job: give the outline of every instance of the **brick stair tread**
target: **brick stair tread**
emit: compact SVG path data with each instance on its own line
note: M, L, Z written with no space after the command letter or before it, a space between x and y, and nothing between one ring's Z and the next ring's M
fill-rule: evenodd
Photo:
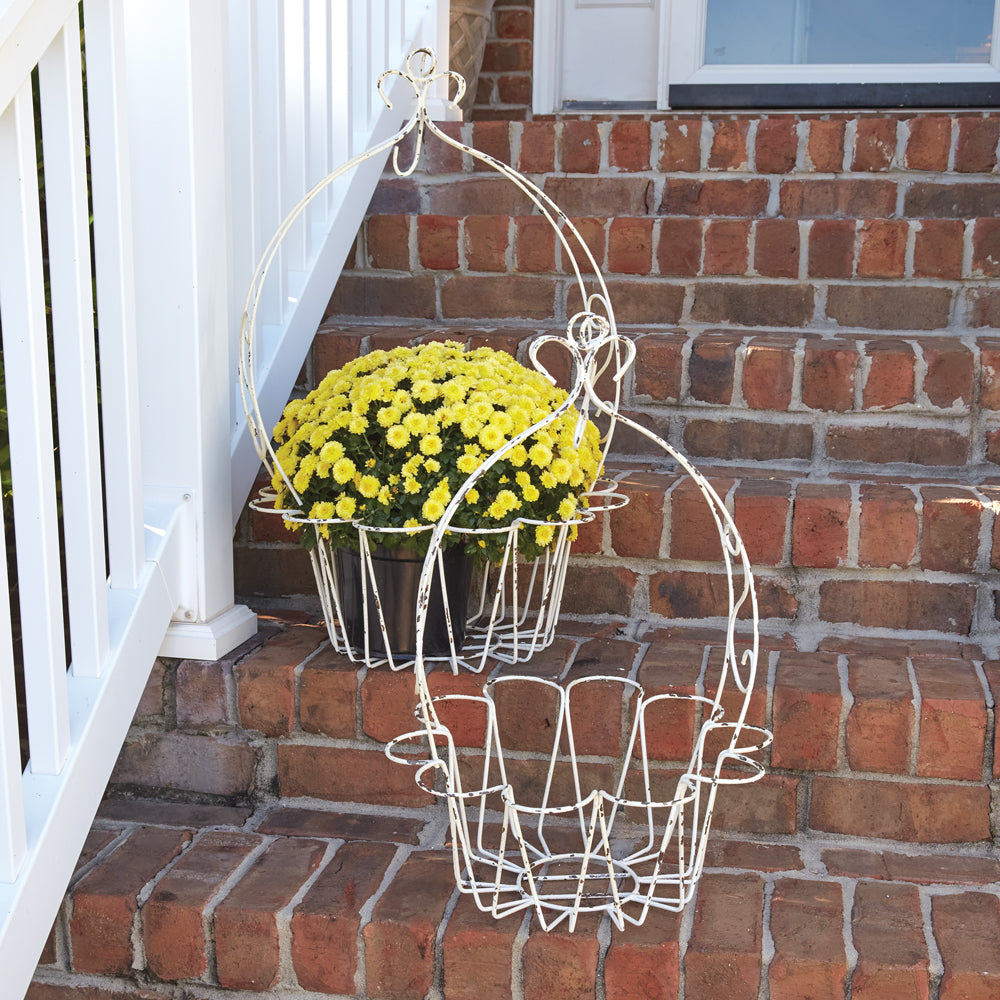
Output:
M988 992L1000 989L1000 963L993 930L1000 913L1000 865L994 852L885 850L863 842L806 842L792 838L712 838L692 922L654 910L642 926L595 934L598 921L582 919L577 932L542 932L530 914L494 921L455 890L448 856L428 843L443 834L440 816L292 809L280 804L201 829L185 806L142 800L119 804L107 802L90 835L96 849L84 855L70 891L74 915L61 918L26 1000L94 1000L124 989L129 997L167 1000L171 984L240 990L240 997L281 995L296 989L370 998L420 998L435 984L447 996L510 997L512 964L527 1000L551 997L552 982L574 985L579 996L594 996L599 975L611 995L705 999L718 997L717 977L726 976L732 995L755 996L760 976L786 985L791 976L800 996L824 983L824 996L847 995L845 982L886 978L880 997L920 995L941 978L977 980ZM184 845L151 875L136 870L135 855L147 855L155 835ZM972 965L967 942L979 946ZM738 919L727 911L740 899ZM687 988L677 993L682 970ZM927 949L932 940L941 964ZM143 951L131 954L137 938Z

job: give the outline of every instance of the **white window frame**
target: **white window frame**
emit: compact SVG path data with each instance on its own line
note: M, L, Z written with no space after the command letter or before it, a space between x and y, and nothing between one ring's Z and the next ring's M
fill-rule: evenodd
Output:
M921 83L946 84L1000 84L1000 0L995 1L993 37L998 42L992 46L990 63L974 63L754 65L726 65L708 64L703 61L708 0L660 0L660 44L656 106L658 110L670 110L670 87L681 85L736 85L759 84L797 85L826 84L898 84ZM533 111L536 115L558 113L563 109L559 91L562 53L562 0L535 0Z

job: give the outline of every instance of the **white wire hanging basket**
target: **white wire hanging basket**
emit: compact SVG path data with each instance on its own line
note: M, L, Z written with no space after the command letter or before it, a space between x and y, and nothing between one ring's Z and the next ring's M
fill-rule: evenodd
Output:
M294 505L277 507L275 490L266 490L250 505L313 533L312 564L333 648L370 667L414 668L419 728L389 743L388 757L416 768L416 783L447 803L457 885L497 918L532 907L545 930L567 919L572 930L581 912L608 912L616 926L641 923L651 908L680 910L691 898L702 870L716 792L724 785L757 781L765 771L754 755L770 743L770 733L745 722L758 660L758 612L753 577L742 540L722 500L705 478L671 445L619 412L622 383L635 357L634 343L618 333L607 287L592 255L572 223L542 190L510 166L447 135L427 115L428 92L444 76L456 81L458 103L466 86L460 75L437 72L433 53L422 48L409 55L404 71L389 70L378 79L379 92L390 74L409 80L416 95L416 109L398 133L336 169L308 193L275 233L252 280L242 324L239 374L243 404L259 457ZM255 329L263 286L280 243L309 203L331 183L366 160L392 151L392 166L400 177L414 172L428 134L501 174L525 193L556 233L584 307L570 319L564 336L541 336L530 343L529 360L552 383L538 356L543 346L557 344L571 358L572 386L557 407L498 446L452 492L438 520L418 527L387 527L354 517L314 517L279 460L257 401L254 373ZM620 424L656 443L697 484L715 520L727 582L724 661L715 692L647 694L636 680L609 676L584 677L563 685L537 676L507 674L506 666L527 660L554 642L572 540L578 526L627 503L611 484L598 478L567 516L545 522L522 517L503 527L461 527L461 506L496 465L568 413L575 419L574 444L578 446L590 417L601 422L601 466ZM524 755L511 755L495 696L521 684L528 699L556 699L552 746L539 758L545 774L522 788L511 769ZM617 774L606 788L587 783L587 761L595 752L574 732L571 705L583 693L605 692L611 712L629 706ZM647 747L647 728L664 702L684 705L699 722L692 755L667 789ZM441 717L454 701L474 704L485 717L483 750L468 755ZM426 675L436 664L486 674L482 696L430 694ZM450 554L489 533L496 557L470 577L451 565ZM394 533L426 536L426 554L401 557L391 552ZM551 546L528 562L521 558L524 533L551 529ZM347 528L355 540L347 554L329 540ZM400 165L400 143L413 135L412 163ZM742 698L732 718L722 708L734 689ZM613 398L602 400L595 386L607 374ZM407 605L397 593L404 577L412 599ZM749 638L736 641L737 620Z

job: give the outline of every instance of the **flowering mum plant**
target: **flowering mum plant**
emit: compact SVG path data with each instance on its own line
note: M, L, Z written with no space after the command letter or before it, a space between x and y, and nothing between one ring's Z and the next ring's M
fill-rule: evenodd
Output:
M299 515L317 521L317 531L336 547L358 547L356 523L372 528L413 528L413 533L384 533L373 540L426 552L430 526L440 520L455 493L489 456L560 408L568 394L506 354L486 347L466 352L461 344L452 341L373 352L329 373L309 396L289 402L274 432L278 465L271 483L277 494L276 509L298 507ZM517 444L479 478L451 519L452 528L479 530L483 534L452 533L443 540L447 546L465 540L468 550L495 560L502 557L510 524L524 522L517 542L520 553L531 560L552 544L558 524L578 520L601 464L599 431L589 420L575 444L579 413L571 406L548 424ZM316 541L308 530L301 539L307 547ZM297 531L302 522L286 518L286 525ZM297 505L289 483L302 501Z

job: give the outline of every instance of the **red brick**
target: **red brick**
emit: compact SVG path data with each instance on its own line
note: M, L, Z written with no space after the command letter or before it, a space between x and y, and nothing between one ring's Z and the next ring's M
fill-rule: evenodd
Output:
M817 172L840 172L843 168L845 141L845 123L841 120L811 120L809 124L809 131L807 147L807 160Z
M817 831L917 843L954 843L977 842L989 839L989 788L978 785L925 784L819 776L814 778L809 818L810 827Z
M900 774L909 774L915 716L914 697L905 661L900 658L857 655L850 658L848 668L849 686L854 699L846 721L845 740L848 763L852 770Z
M147 966L158 979L169 981L202 977L208 969L204 922L209 905L232 873L262 841L258 836L233 832L211 831L203 836L158 883L142 909L143 940Z
M698 274L701 266L703 221L699 219L681 217L658 220L659 236L657 247L657 261L660 274L693 276Z
M447 985L447 996L456 1000L480 1000L484 997L505 997L511 995L511 954L520 925L517 919L497 919L489 912L480 911L472 895L462 895L448 922L443 941L444 978ZM353 990L340 990L347 994Z
M922 350L927 369L924 378L924 391L933 406L948 408L956 406L966 408L971 404L974 384L974 361L972 353L965 345L941 338L924 340Z
M770 927L776 952L767 971L771 1000L799 1000L803 997L838 999L844 995L846 976L846 958L843 934L843 902L841 886L837 883L797 879L781 879L776 882L771 902Z
M688 618L697 620L724 615L728 610L728 581L724 574L710 574L702 572L672 571L651 574L649 582L650 590L650 608L653 613L672 618ZM777 580L758 577L756 581L759 614L761 618L794 618L798 607L795 597ZM743 618L750 613L745 605L742 611Z
M524 1000L549 1000L556 996L570 1000L588 1000L594 996L600 947L596 934L600 921L600 914L583 913L579 918L575 932L570 932L565 921L546 933L541 931L537 916L533 917L530 935L524 946L522 959Z
M487 44L482 67L482 71L486 73L524 71L530 71L532 64L532 43L526 40L498 41L490 40Z
M764 178L696 180L667 177L660 209L661 214L671 215L759 217L765 215L769 194L769 184Z
M234 669L237 685L240 720L245 728L258 730L269 736L288 735L294 727L295 689L295 669L327 639L326 631L315 626L295 626L278 638L268 643L257 653L239 663Z
M808 257L808 273L810 277L849 278L853 273L856 232L856 222L852 219L816 219L811 225L809 232Z
M733 518L744 544L751 566L762 565L775 566L783 564L786 532L791 505L791 487L789 481L770 479L744 479L736 488L733 499L734 510Z
M787 218L811 218L834 217L851 219L866 218L889 218L896 213L896 184L890 180L853 178L849 179L823 179L785 180L781 182L779 194L780 213Z
M979 344L979 361L981 369L979 396L979 403L986 410L1000 410L1000 341L982 340Z
M563 610L571 614L606 614L626 617L631 615L633 594L637 577L636 573L625 567L586 567L577 566L569 568L564 593Z
M847 341L808 341L805 349L802 379L802 403L810 408L831 411L847 411L853 408L856 375L860 356L858 350Z
M560 170L566 173L597 173L600 167L601 155L601 141L597 124L591 121L571 120L563 122L560 146Z
M942 428L875 427L834 425L827 430L826 449L829 458L844 461L880 463L903 462L926 466L947 466L964 464L968 458L969 440L958 432Z
M952 487L923 487L921 491L923 499L923 530L921 542L921 565L926 570L942 570L950 572L971 572L974 568L979 546L981 503L971 490Z
M606 995L617 1000L676 1000L679 984L679 953L680 915L651 908L643 923L636 927L627 924L623 931L613 931L611 943L605 959L604 974Z
M1000 121L994 117L987 118L959 118L957 122L958 132L955 150L954 169L959 172L978 173L991 173L997 164L997 145L1000 138Z
M458 219L441 215L419 215L417 219L417 236L418 256L420 264L423 268L452 270L457 269L459 264L458 238L459 234Z
M500 120L483 120L472 122L472 139L470 144L479 152L484 153L505 164L511 163L510 140L510 126L508 122ZM474 159L473 164L475 170L492 171L493 167L487 163Z
M366 246L369 265L375 268L409 271L411 266L409 250L409 239L412 216L395 214L371 216L367 221L367 239Z
M178 663L175 681L175 705L178 725L185 728L209 727L230 723L225 682L225 672L222 662L185 660Z
M903 329L925 330L942 329L948 326L952 292L949 288L893 285L833 285L828 288L827 316L842 326L895 331Z
M515 219L515 270L526 272L553 272L555 268L556 232L545 218L533 216L520 216Z
M313 369L319 375L338 369L361 354L362 334L358 332L358 328L338 328L320 327L313 341ZM271 520L280 520L278 517Z
M770 836L796 833L796 803L799 792L799 779L788 776L768 774L755 783L728 786L716 801L713 816L714 829L752 835Z
M859 232L859 247L857 272L860 277L880 277L885 278L900 277L904 275L908 224L905 220L880 219L864 222Z
M975 221L973 231L973 250L972 267L974 276L993 277L1000 275L1000 220L993 218L980 218Z
M722 997L732 1000L756 1000L759 991L763 926L763 880L752 874L735 875L705 874L699 882L692 929L684 959L686 1000L717 1000Z
M217 975L220 986L231 989L266 990L275 984L279 975L279 938L278 915L321 863L326 846L323 842L296 838L278 839L258 858L216 908L214 917Z
M851 921L851 928L854 945L858 953L858 961L852 979L852 1000L902 1000L913 997L928 997L930 986L929 956L923 930L921 905L917 889L912 886L859 882L855 889Z
M933 885L944 883L972 885L983 885L995 882L1000 876L1000 864L992 859L962 855L918 854L865 850L854 848L834 848L822 851L822 860L830 876L875 879L885 881Z
M857 122L854 151L851 169L857 171L882 171L890 168L896 151L896 120L889 118L861 118Z
M461 150L433 137L424 143L421 156L421 166L426 173L437 176L450 173L461 173L463 166L463 154ZM435 123L452 140L463 141L461 122L442 122ZM400 152L400 163L411 163L412 151L406 155ZM413 208L415 214L420 208Z
M764 283L742 284L727 284L704 282L696 285L695 298L691 312L692 319L698 322L752 326L803 327L811 322L814 310L814 289L806 285Z
M533 37L533 19L531 10L515 7L505 7L498 4L495 9L494 23L496 37L504 39L512 38L523 39L529 39Z
M723 555L716 520L716 515L694 480L684 477L670 493L670 554L673 559L705 561L718 561ZM723 500L732 486L732 480L713 482L711 485Z
M680 395L684 343L687 338L682 334L650 334L636 340L635 391L641 395L646 395L656 400L679 399Z
M920 739L917 758L917 772L919 776L975 781L982 778L987 719L985 697L974 669L968 661L958 659L914 657L913 664L917 685L921 695L920 722Z
M1000 201L1000 184L982 182L977 178L965 183L949 178L947 183L913 181L907 189L902 215L912 218L949 218L970 219L995 215Z
M450 179L448 183L425 186L423 194L426 203L422 210L428 214L419 216L418 220L440 218L447 225L448 220L454 221L465 216L481 214L486 206L490 214L515 216L532 214L533 204L529 195L500 175L491 172L471 175L463 175ZM441 237L446 249L450 247L446 233Z
M621 557L659 558L663 530L664 492L668 485L664 477L639 473L625 477L615 488L629 498L629 503L611 516L611 541L614 552Z
M716 336L704 335L693 340L689 359L690 397L704 402L727 404L732 400L736 353L739 344L738 339L728 336Z
M967 892L962 894L934 896L931 903L933 932L944 964L944 972L939 991L940 1000L992 1000L1000 990L1000 940L995 932L1000 916L1000 900L993 893Z
M532 88L532 82L530 74L513 74L499 76L496 81L498 99L501 104L514 104L526 107L531 102ZM513 117L517 120L521 115L517 114Z
M835 770L837 766L839 724L842 702L836 655L831 654L783 652L779 657L773 700L773 728L775 737L771 757L773 766L798 770Z
M646 275L650 273L652 265L653 220L649 218L618 218L612 220L609 224L607 266L608 270L613 273Z
M725 120L714 122L708 164L709 169L722 169L745 170L747 166L747 140L750 121L742 120L731 121Z
M760 844L749 841L713 838L708 844L706 851L706 868L736 868L761 872L782 872L803 869L803 864L799 848L792 845Z
M664 173L699 170L701 166L700 144L701 140L702 123L700 119L663 122L663 134L660 142L659 159L659 170Z
M1000 328L1000 290L986 287L967 289L965 293L965 306L969 314L969 325L975 328L989 327Z
M367 992L375 1000L423 1000L433 982L435 942L438 927L455 886L451 855L444 852L419 852L409 856L375 906L371 920L364 929Z
M547 173L554 170L555 158L555 131L554 124L550 122L522 122L521 127L520 146L517 165L517 169L526 174Z
M775 219L756 221L755 230L754 268L758 274L770 277L798 278L800 245L799 225L795 220Z
M947 169L950 152L952 122L950 118L939 116L920 116L910 119L905 161L907 170L916 170L942 172Z
M864 348L869 363L862 394L862 405L864 409L883 409L914 402L915 353L911 344L900 340L887 339L869 341Z
M495 319L499 317L549 320L554 314L556 285L547 278L536 279L521 275L485 276L456 275L446 279L441 290L441 311L445 318Z
M916 228L914 248L913 268L914 276L947 279L957 279L961 277L964 251L964 224L959 220L922 220Z
M910 630L936 630L963 635L969 635L975 603L975 587L968 584L947 584L918 581L866 580L828 580L820 585L820 619L831 622L847 622L869 627L892 628Z
M697 694L697 681L701 673L704 651L701 643L682 644L663 641L651 644L642 658L637 678L646 693L647 699L666 693L689 696ZM694 704L683 699L671 698L651 703L645 712L646 740L646 752L649 759L689 761L694 744L695 730Z
M312 745L280 744L277 753L279 793L284 797L304 796L343 802L351 801L408 806L427 805L427 795L415 785L411 769L388 760L380 748L374 747L370 750Z
M863 484L860 495L859 546L858 562L860 566L904 567L910 565L916 555L919 525L914 493L906 487L889 484Z
M164 992L157 988L148 986L131 989L120 990L117 984L108 988L101 986L71 986L64 983L46 983L35 981L30 984L24 1000L172 1000L177 994L170 992Z
M742 393L745 404L752 409L786 411L791 404L794 372L794 346L786 341L762 337L754 337L747 346L743 364L742 379Z
M385 317L393 316L397 317L431 319L435 317L435 290L433 275L411 275L391 278L379 275L344 272L338 281L324 315L324 319L332 316Z
M249 794L253 784L255 763L254 751L250 746L223 742L207 735L166 732L162 733L143 733L127 740L116 763L111 783L243 798Z
M504 273L507 269L506 259L509 220L507 216L469 216L464 221L465 254L466 266L473 271L499 271Z
M573 256L585 267L586 254L582 252L582 247L586 247L599 269L603 268L605 259L607 219L594 217L580 217L571 220L579 236L572 236L569 232L565 233ZM570 256L565 248L561 246L562 266L564 273L570 273Z
M795 120L790 117L763 119L758 123L755 144L755 169L760 173L787 173L794 169L797 156L798 137Z
M748 220L713 220L708 223L704 236L704 258L703 269L705 274L742 275L746 273L748 266L748 248L750 225Z
M764 423L758 420L720 420L688 419L684 427L683 442L688 454L708 457L765 461L778 458L811 458L814 431L809 423Z
M332 649L323 652L303 667L300 681L299 702L300 723L304 731L332 737L351 738L356 735L357 725L355 702L357 689L357 666L345 657L335 653Z
M394 845L356 842L342 845L296 907L291 922L291 958L299 984L304 989L321 993L354 994L357 963L357 941L360 922L359 910L377 890L396 851Z
M72 891L72 914L70 922L70 935L72 946L72 966L75 971L130 976L133 962L132 934L133 919L138 907L137 898L144 886L181 851L191 838L191 832L145 827L136 831L82 879Z
M609 162L611 167L626 171L649 171L651 146L650 135L650 125L648 121L626 119L615 121L612 125L610 133Z
M850 488L845 484L814 484L804 483L799 486L796 492L793 516L792 541L792 560L794 565L830 568L846 564L851 503Z

